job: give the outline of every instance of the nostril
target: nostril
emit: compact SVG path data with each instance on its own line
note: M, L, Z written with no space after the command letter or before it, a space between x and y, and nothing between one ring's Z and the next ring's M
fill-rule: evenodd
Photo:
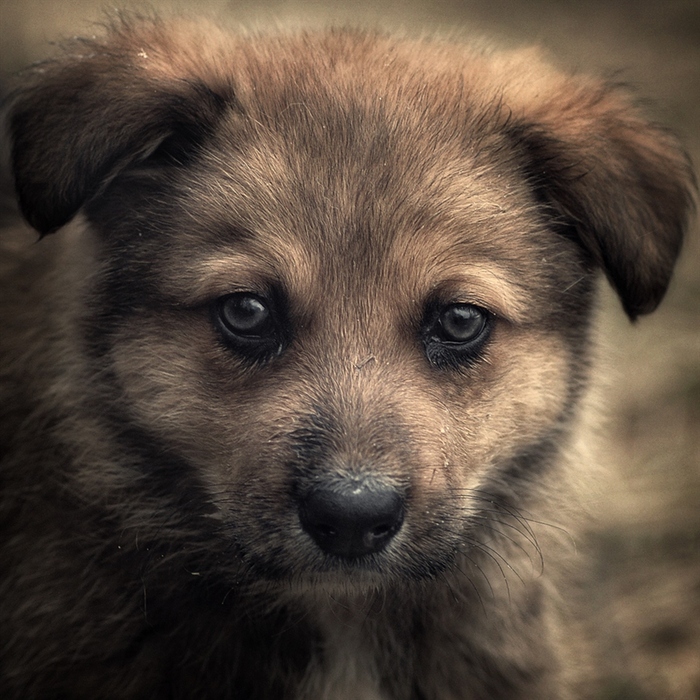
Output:
M300 522L305 530L322 550L329 554L347 558L353 558L381 551L399 530L403 522L404 512L404 500L395 488L367 480L348 480L317 487L301 499L299 506Z
M391 528L389 525L383 524L373 529L371 534L376 537L380 537L389 532Z

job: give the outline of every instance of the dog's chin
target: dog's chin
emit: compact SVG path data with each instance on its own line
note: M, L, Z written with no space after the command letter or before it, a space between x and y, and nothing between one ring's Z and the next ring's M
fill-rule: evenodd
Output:
M377 572L358 569L354 571L334 571L296 576L287 580L284 587L289 595L304 597L315 596L330 597L337 600L348 599L355 599L390 589L392 585L393 578Z
M250 592L254 593L256 589L267 594L274 593L274 598L281 602L297 600L309 600L345 602L348 606L363 605L377 596L385 597L393 591L401 591L405 599L412 588L419 589L425 580L413 581L370 571L357 569L353 571L332 571L321 573L307 573L277 580L258 581Z
M320 555L312 561L300 560L292 564L258 560L249 568L250 582L256 587L303 596L314 595L331 596L338 599L355 598L379 592L388 592L397 587L405 592L410 587L420 588L427 582L439 577L453 565L453 561L448 557L443 558L423 557L407 560L393 553L383 552L364 556L345 558Z

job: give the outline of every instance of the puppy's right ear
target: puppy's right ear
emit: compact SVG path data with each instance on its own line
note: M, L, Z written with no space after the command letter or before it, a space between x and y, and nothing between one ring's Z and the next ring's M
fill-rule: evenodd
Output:
M578 242L593 264L603 271L616 291L630 319L652 312L664 297L694 207L695 180L688 157L672 135L645 117L626 88L582 76L562 74L539 61L537 54L528 52L521 54L520 64L509 65L506 80L511 80L507 132L519 152L522 171L557 229Z
M157 20L132 22L122 17L111 26L106 38L75 41L60 58L38 65L29 71L25 82L10 98L8 118L15 183L21 210L31 225L42 234L51 233L70 221L85 202L98 193L108 180L127 166L145 156L172 134L182 134L196 141L211 130L224 110L235 102L231 86L198 68L204 63L196 58L203 46L197 33L181 26L168 28Z

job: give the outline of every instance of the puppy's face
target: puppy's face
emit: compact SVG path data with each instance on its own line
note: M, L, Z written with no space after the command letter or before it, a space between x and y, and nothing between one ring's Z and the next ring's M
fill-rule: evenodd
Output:
M111 160L103 186L80 196L101 263L85 305L84 357L101 377L100 394L127 450L153 454L166 492L178 466L201 487L212 537L231 559L219 558L220 569L268 581L377 583L431 576L451 565L456 555L487 537L488 524L528 497L568 437L587 370L587 337L595 267L603 266L632 315L656 305L666 285L688 197L685 166L673 147L648 126L644 153L635 148L627 106L595 85L582 108L556 103L563 79L547 74L545 106L535 115L525 77L512 89L511 106L500 94L503 68L459 50L388 42L358 35L333 35L225 46L230 66L223 81L221 55L195 79L207 83L205 106L191 98L190 112L208 114L206 128L162 114L140 139L133 138ZM574 143L575 130L605 121L594 110L603 108L620 122L596 127L612 144L627 136L615 154L585 184L589 143ZM633 208L611 184L636 180L634 222L646 216L667 222L650 237L605 230L617 227L617 206ZM18 186L22 189L23 133L35 94L16 106ZM160 56L146 70L145 81L164 81ZM126 32L110 40L131 47L139 43ZM639 263L632 280L624 269L631 257ZM651 188L662 195L656 204L647 201Z
M163 445L176 446L200 476L245 557L267 574L293 575L332 570L343 564L405 574L408 570L428 571L440 565L460 543L466 521L484 503L487 480L558 432L578 387L587 311L579 296L561 292L579 284L587 294L590 283L576 246L549 230L536 213L523 183L511 174L507 183L459 144L445 139L437 159L423 134L405 129L383 147L380 166L367 157L384 115L337 146L338 135L315 134L313 148L335 156L320 158L290 130L274 139L231 121L194 166L173 172L174 182L151 181L151 169L126 176L91 212L105 238L115 237L114 267L102 292L103 300L129 309L105 340L117 381L140 428ZM304 526L304 503L318 488L343 493L343 483L395 491L401 526L384 548L343 559L329 541L326 554ZM338 105L319 118L342 130L345 105ZM124 208L127 186L161 207L139 202ZM428 153L415 168L402 140L408 138L414 149ZM148 206L149 232L131 218ZM137 290L138 299L120 301L121 290ZM389 514L376 526L398 527ZM135 249L148 270L128 258Z

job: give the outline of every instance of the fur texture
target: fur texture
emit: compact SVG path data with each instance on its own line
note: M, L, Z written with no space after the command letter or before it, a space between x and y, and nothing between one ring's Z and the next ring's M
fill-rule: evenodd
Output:
M6 108L16 188L22 213L43 239L17 225L3 235L0 556L0 690L3 698L330 700L562 700L586 695L587 659L558 580L577 474L589 470L586 426L596 277L603 270L631 318L656 308L670 279L691 202L692 174L673 137L643 118L623 90L586 77L561 74L532 51L492 54L437 41L411 41L349 30L242 38L196 22L124 20L28 72ZM317 512L353 511L351 530L362 517L359 511L389 509L390 519L347 550Z

